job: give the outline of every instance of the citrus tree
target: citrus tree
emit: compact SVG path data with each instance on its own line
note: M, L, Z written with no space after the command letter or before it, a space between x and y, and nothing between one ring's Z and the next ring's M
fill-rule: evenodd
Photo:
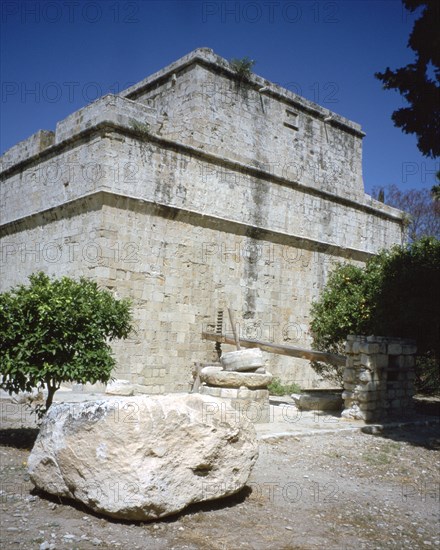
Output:
M0 387L11 394L21 391L30 391L35 388L47 390L46 411L52 403L54 394L62 382L95 383L108 381L115 363L109 342L119 338L126 338L132 329L130 303L128 299L116 300L108 290L99 289L96 282L83 278L78 281L65 277L53 280L41 272L29 276L30 286L20 285L0 295Z

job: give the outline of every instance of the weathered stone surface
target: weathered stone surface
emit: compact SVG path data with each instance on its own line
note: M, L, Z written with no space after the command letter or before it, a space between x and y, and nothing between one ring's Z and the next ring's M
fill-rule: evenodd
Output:
M135 390L134 386L130 381L121 379L117 379L108 383L105 390L105 394L120 396L132 396Z
M327 393L321 393L319 394L309 394L305 393L297 394L292 394L291 396L294 401L299 410L312 410L337 411L342 410L343 402L341 394Z
M204 385L200 389L200 393L207 396L219 396L226 401L222 407L230 406L234 411L225 411L225 416L230 418L242 417L254 423L264 423L270 421L269 392L267 389L231 388L222 388Z
M344 381L346 381L350 383L354 382L355 378L355 372L353 368L345 368L343 372Z
M8 150L0 160L3 181L0 187L0 248L7 257L0 279L0 293L19 283L27 283L28 275L39 270L58 275L91 277L96 283L132 300L137 337L112 343L118 367L117 376L148 387L150 393L188 390L191 380L190 364L215 359L212 343L200 340L200 328L225 308L225 299L238 312L248 313L246 320L236 316L244 332L279 343L291 336L298 346L310 348L309 309L323 283L323 266L350 256L360 264L381 249L401 242L404 214L364 194L362 172L362 138L360 126L254 74L238 92L236 76L214 52L200 48L122 93L101 98L57 122L55 133L39 133ZM267 356L269 370L286 384L292 377L308 388L319 378L304 360L272 354ZM133 120L143 123L141 130L133 128ZM297 296L294 304L286 296ZM170 346L175 353L169 361Z
M206 375L209 374L215 374L219 372L225 372L222 366L205 366L207 367L203 367L200 372L200 375L202 375L202 373Z
M221 362L224 369L228 371L244 371L255 370L263 366L264 362L261 350L258 348L251 348L225 353L221 357Z
M49 410L28 461L30 477L35 486L52 494L75 499L96 511L112 517L139 520L159 518L178 512L190 504L234 494L245 485L258 454L255 429L245 418L227 414L226 403L213 397L174 394L164 396L123 398L112 400L56 405Z
M401 344L395 343L390 343L388 346L388 354L391 355L398 355L402 353L402 348Z
M243 388L222 388L204 385L200 389L200 393L206 395L220 396L227 399L241 399L249 401L265 401L269 402L269 391L265 389L252 389L241 387Z
M343 370L344 390L342 396L345 401L345 407L342 416L348 418L359 418L367 422L378 421L391 416L408 416L411 410L411 402L414 391L413 382L415 374L414 369L415 360L414 356L406 352L416 351L413 341L400 338L369 336L365 341L365 337L350 337L348 344L353 348L347 362L347 368Z
M216 369L214 372L211 367L206 367L200 371L200 380L208 385L229 388L239 388L243 386L252 389L265 388L269 385L273 378L272 374L268 373L262 374L251 372L246 372L228 371Z

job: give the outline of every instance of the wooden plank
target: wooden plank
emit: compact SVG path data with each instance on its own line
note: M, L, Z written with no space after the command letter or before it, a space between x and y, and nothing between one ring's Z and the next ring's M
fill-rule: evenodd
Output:
M240 351L240 342L238 336L237 337L236 327L233 314L231 309L229 307L228 310L230 321L232 327L234 338L235 343L238 351Z
M281 344L274 344L270 342L248 339L240 339L239 342L241 346L246 348L257 347L266 352L301 358L313 361L323 361L338 366L344 366L346 363L346 357L341 355L317 351ZM226 336L213 333L202 332L202 339L228 344L232 345L236 344L235 340Z

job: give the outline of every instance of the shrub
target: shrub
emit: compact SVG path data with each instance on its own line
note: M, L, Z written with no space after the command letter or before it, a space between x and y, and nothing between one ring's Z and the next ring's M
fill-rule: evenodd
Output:
M420 392L426 394L440 394L440 370L438 362L436 362L434 357L429 353L423 355L419 355L416 359L416 369L415 367L416 376L415 385Z
M230 66L236 73L240 80L248 80L252 73L252 69L255 64L255 61L246 56L240 59L235 58L230 60Z
M311 310L311 330L313 338L313 346L316 350L343 353L343 345L348 334L394 336L416 339L419 355L429 359L418 361L418 379L426 387L438 386L438 374L440 355L440 241L431 237L426 237L405 246L398 246L371 258L363 268L346 264L339 264L330 276L327 284L318 301L313 304ZM322 363L311 363L315 370L327 378L341 380L341 369Z
M41 272L30 276L30 286L20 285L0 295L0 373L2 377L0 387L11 393L45 387L48 393L45 410L52 404L54 394L63 382L95 383L108 381L115 364L108 341L118 338L126 338L131 330L130 302L126 300L116 300L108 291L99 289L96 282L81 278L78 282L66 277L51 279Z
M284 385L282 384L279 378L274 378L270 384L269 384L268 388L270 395L274 395L279 396L289 395L293 393L301 393L301 388L295 383Z
M382 274L380 265L380 261L376 261L364 268L348 264L338 264L331 274L319 300L312 304L310 325L313 338L312 347L319 351L324 351L343 355L345 351L345 342L348 334L369 334L373 333L372 316L372 311L375 307L374 294L379 285ZM343 387L343 372L345 368L314 360L311 364L313 369L322 377Z

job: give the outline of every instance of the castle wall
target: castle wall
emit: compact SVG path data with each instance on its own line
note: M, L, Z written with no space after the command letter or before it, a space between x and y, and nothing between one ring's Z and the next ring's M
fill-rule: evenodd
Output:
M156 392L188 389L194 363L215 360L214 344L201 340L202 330L214 330L213 322L219 310L232 306L236 312L241 335L298 344L307 340L307 304L302 298L317 295L317 286L312 280L325 278L320 271L313 279L309 273L329 265L330 259L321 254L278 243L261 241L199 225L197 217L182 216L182 221L153 205L108 194L77 203L74 208L63 207L61 220L47 214L42 228L22 223L17 232L4 237L1 242L2 264L7 266L11 284L25 282L27 275L40 269L51 275L84 276L93 278L120 297L129 296L133 301L136 332L131 338L114 346L118 364L117 376L146 386L145 391ZM310 385L313 377L300 361L294 362L268 355L271 370L283 378ZM230 326L225 322L224 329L230 332Z
M310 303L319 296L334 262L342 260L360 263L381 249L402 241L402 213L363 194L360 161L362 133L356 124L343 120L325 130L321 118L324 110L302 99L297 130L284 125L287 98L271 96L258 99L259 92L249 90L247 112L241 103L230 105L217 98L218 86L232 86L232 98L246 99L241 88L236 90L221 62L215 66L209 53L201 63L190 56L126 93L126 97L106 96L59 122L55 133L41 132L12 148L2 158L0 249L1 291L26 280L28 275L40 269L50 274L91 277L120 296L132 297L137 332L128 340L114 345L118 366L117 376L144 386L146 392L187 391L194 363L214 360L214 344L201 340L202 330L214 330L218 311L233 308L243 336L308 347L311 340L308 331ZM285 381L311 387L317 379L307 362L267 354L268 369ZM323 182L309 169L310 158L322 158ZM324 161L328 156L341 173L332 186L328 165ZM285 159L303 170L295 177ZM258 86L266 81L255 76Z
M161 122L160 134L236 161L247 163L283 178L325 191L358 200L363 199L364 193L362 177L362 139L364 135L359 125L254 75L249 83L242 83L231 77L235 74L222 66L215 54L212 58L208 56L189 66L168 73L142 86L135 86L122 94L127 97L152 107L156 110Z

